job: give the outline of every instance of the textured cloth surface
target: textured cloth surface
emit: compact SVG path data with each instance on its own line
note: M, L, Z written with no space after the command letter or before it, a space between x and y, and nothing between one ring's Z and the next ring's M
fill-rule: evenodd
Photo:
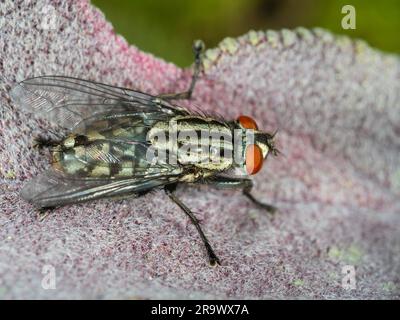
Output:
M209 187L179 188L176 194L196 213L223 265L216 268L209 267L203 246L195 229L182 211L159 190L138 199L115 201L104 200L57 209L42 222L37 221L34 208L20 199L18 193L24 182L49 166L49 153L32 149L32 137L49 129L49 123L19 111L9 98L9 89L13 82L40 75L68 75L136 89L153 94L184 91L190 80L191 70L182 70L128 45L121 37L117 36L102 14L85 1L6 1L0 3L0 179L0 298L338 298L400 298L400 126L400 61L398 57L371 49L363 42L335 36L325 31L303 29L261 32L251 32L237 39L226 39L216 48L205 52L204 70L191 102L181 102L186 106L220 114L229 119L244 114L254 116L260 128L273 132L278 127L277 144L284 155L268 159L262 171L254 177L254 195L279 207L280 211L273 219L252 204L237 191L216 190ZM354 266L356 283L355 290L345 290L342 285L345 265ZM55 268L56 290L45 290L41 284L48 265Z

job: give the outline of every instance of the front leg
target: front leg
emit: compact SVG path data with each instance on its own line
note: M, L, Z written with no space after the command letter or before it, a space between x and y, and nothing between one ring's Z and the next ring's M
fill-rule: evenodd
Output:
M274 214L277 210L277 208L267 203L262 202L255 198L251 193L252 188L253 184L252 180L244 178L238 178L223 176L217 176L209 180L208 183L215 186L219 188L227 188L242 189L243 194L255 204L260 207L266 210L271 214Z

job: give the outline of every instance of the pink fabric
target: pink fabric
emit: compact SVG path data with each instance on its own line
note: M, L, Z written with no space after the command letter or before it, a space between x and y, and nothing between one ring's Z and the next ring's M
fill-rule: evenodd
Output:
M335 36L319 29L270 32L252 32L237 39L225 39L219 47L206 53L205 71L195 90L193 101L184 105L234 118L241 114L253 116L260 127L271 132L278 128L277 143L284 155L268 159L264 168L254 179L256 196L279 207L280 211L273 220L236 191L219 191L206 186L196 188L180 187L177 194L200 218L204 229L222 262L222 267L209 268L204 248L194 227L180 210L161 192L154 192L138 199L115 201L104 200L57 209L42 222L37 221L34 208L20 199L18 193L24 182L49 166L48 153L31 149L32 137L46 130L49 124L21 112L10 100L8 93L12 82L34 76L53 74L73 76L137 89L154 94L181 91L187 87L191 74L128 45L87 1L7 1L0 3L0 73L1 77L0 160L1 189L0 198L0 298L344 298L400 298L400 292L400 142L400 61L398 57L372 49L362 42ZM345 290L342 286L342 268L345 264L355 266L356 290ZM56 290L42 289L44 265L54 266L56 276Z

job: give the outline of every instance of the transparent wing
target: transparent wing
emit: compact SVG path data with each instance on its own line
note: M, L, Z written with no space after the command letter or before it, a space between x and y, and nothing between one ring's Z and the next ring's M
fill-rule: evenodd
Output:
M154 96L137 91L128 89L70 77L58 76L43 76L34 78L27 79L14 86L10 93L14 102L22 108L37 115L43 117L53 123L68 129L72 130L82 123L83 119L94 118L98 115L123 112L144 113L153 113L155 112L167 115L182 114L188 113L185 109L170 104Z
M25 200L40 208L47 207L55 207L102 198L119 197L136 196L142 193L158 187L177 181L179 176L171 173L162 175L158 174L139 176L127 179L118 180L108 179L83 179L75 177L68 177L51 168L26 183L20 193L21 197Z
M79 146L76 146L72 149L62 149L58 147L53 149L53 161L55 166L68 171L72 175L75 171L86 173L87 176L99 175L112 175L119 178L124 177L128 178L135 175L139 172L148 171L154 172L157 171L161 172L177 169L176 162L166 162L167 153L163 150L157 150L152 145L147 136L148 131L156 120L157 116L151 117L147 114L146 119L139 116L120 114L116 118L114 113L103 117L98 117L89 124L87 119L85 122L87 130L84 130L80 136ZM174 154L168 155L169 159L174 158ZM98 174L91 174L95 169Z

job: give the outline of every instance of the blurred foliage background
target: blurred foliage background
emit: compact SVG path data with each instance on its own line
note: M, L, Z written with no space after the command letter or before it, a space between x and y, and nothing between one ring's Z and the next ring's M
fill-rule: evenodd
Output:
M241 35L252 29L257 30L291 28L299 26L310 27L316 26L326 28L336 33L364 39L373 46L386 51L400 53L400 0L382 0L378 1L354 0L213 0L92 0L93 4L102 10L117 32L125 37L129 43L133 44L143 50L172 62L180 66L186 66L192 63L193 58L191 47L192 41L199 38L204 40L207 47L215 47L224 37ZM356 30L343 30L340 22L345 15L341 13L342 7L347 4L353 5L356 10Z

